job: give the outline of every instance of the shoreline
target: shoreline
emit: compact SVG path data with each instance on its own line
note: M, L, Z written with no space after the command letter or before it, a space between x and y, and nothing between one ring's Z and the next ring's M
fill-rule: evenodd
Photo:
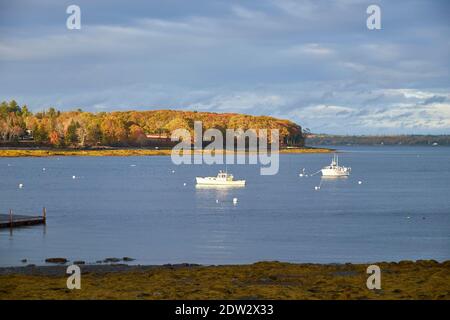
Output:
M365 286L369 275L365 272L370 264L326 264L270 262L258 262L253 264L233 265L213 265L209 266L189 264L161 265L130 265L122 264L80 265L82 290L69 290L66 286L67 275L66 270L68 265L5 267L0 267L0 300L7 299L333 299L342 300L365 299L437 299L450 300L450 261L439 262L432 260L419 260L417 261L384 262L374 263L380 267L382 283L380 290L370 290Z
M88 150L78 149L32 149L28 148L20 149L9 148L1 149L0 147L0 158L25 157L48 157L71 156L96 156L94 157L103 156L170 156L172 152L172 149L129 149L125 148L111 149L92 149ZM334 149L322 148L307 147L303 148L288 148L280 149L279 154L290 154L294 153L299 154L330 153L334 152ZM247 152L239 151L238 153L249 153ZM222 153L223 151L217 151Z

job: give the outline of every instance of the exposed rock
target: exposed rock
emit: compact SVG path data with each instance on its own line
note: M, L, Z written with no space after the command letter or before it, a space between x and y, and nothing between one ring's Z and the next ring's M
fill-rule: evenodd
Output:
M85 261L79 260L78 261L74 261L73 264L78 265L84 265L85 263Z
M195 267L202 266L198 264L184 263L179 263L177 264L164 264L163 267L166 267L171 269L176 268L191 267Z
M139 294L135 297L140 298L145 298L150 296L150 294L145 292L143 292Z
M69 261L65 258L48 258L44 261L47 263L49 263L64 264L68 262Z
M123 259L121 260L129 262L130 261L134 261L135 259L128 257L123 257Z

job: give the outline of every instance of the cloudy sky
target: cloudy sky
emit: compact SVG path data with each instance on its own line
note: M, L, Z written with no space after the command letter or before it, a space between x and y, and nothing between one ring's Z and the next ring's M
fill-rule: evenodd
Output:
M0 100L14 99L36 111L52 106L65 110L80 108L90 111L105 111L131 109L142 110L168 108L271 115L290 119L315 132L346 134L450 133L450 2L445 0L378 1L352 0L327 1L313 0L155 0L151 1L81 0L13 0L0 0ZM381 6L382 30L368 30L366 26L367 8L371 3ZM66 7L75 3L81 7L81 30L67 30L66 25Z

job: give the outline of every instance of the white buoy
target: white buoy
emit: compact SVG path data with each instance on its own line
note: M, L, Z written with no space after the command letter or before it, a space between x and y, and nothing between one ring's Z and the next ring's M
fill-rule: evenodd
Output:
M361 185L362 183L362 181L358 181L358 184Z
M321 188L319 186L315 186L315 190L319 190Z
M20 190L21 189L23 188L23 184L21 182L19 185Z
M175 173L175 170L172 170L172 173Z
M186 186L188 184L184 183L183 182L183 186Z
M43 171L46 171L46 168L42 168Z
M73 174L72 179L76 179L76 176L74 175Z
M303 177L303 174L301 173L298 175L301 177Z
M238 199L237 198L233 198L233 204L237 204L238 203Z
M219 203L219 201L220 200L216 199L216 203Z

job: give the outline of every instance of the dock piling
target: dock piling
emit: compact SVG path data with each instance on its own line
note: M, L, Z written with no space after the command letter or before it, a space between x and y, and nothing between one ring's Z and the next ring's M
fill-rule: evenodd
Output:
M15 214L11 208L9 211L7 214L0 214L0 228L12 228L16 227L32 225L41 224L46 224L46 209L44 206L43 211L43 215L39 216L31 216L27 215Z

